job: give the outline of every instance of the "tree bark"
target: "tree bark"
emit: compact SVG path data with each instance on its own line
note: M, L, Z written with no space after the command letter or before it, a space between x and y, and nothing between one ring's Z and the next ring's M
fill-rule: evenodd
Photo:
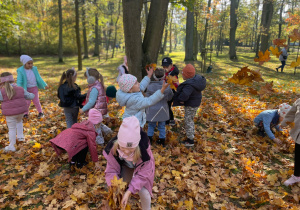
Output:
M231 60L235 60L237 59L236 50L236 37L235 39L237 26L238 25L237 18L237 11L239 3L239 0L231 0L230 13L230 39L229 52L229 56Z
M166 17L165 26L165 31L163 43L161 49L160 54L164 54L166 49L167 40L168 34L168 16Z
M94 48L94 52L93 56L95 57L100 55L99 52L99 32L98 27L99 29L98 22L98 13L96 10L95 15L95 33ZM97 5L97 0L94 0L94 4Z
M283 20L282 15L283 11L284 3L285 0L282 0L280 8L280 15L279 13L280 16L279 23L278 38L280 38L281 37L282 27Z
M186 33L185 56L185 61L192 61L196 60L194 58L193 48L194 42L194 12L191 12L188 8L187 12L186 25Z
M114 30L115 33L113 46L115 47L113 47L112 58L114 57L115 48L117 41L117 26L120 14L120 10L121 0L119 0L118 5L118 13L117 18L115 24L115 32Z
M79 71L82 70L82 65L81 48L80 38L79 23L79 3L78 1L80 0L75 0L75 15L76 23L75 27L76 35L77 48L78 60L78 69Z
M58 4L59 16L59 39L58 54L58 58L59 56L58 62L61 63L63 62L63 39L62 35L63 37L62 24L63 24L62 21L62 9L61 0L58 0Z
M205 51L207 39L208 29L208 24L209 20L210 19L206 18L205 23L205 28L203 37L203 41L201 49L202 52L201 53L202 59L203 57L203 50ZM207 10L206 15L208 16L210 12L211 0L208 0Z
M260 50L263 52L265 52L269 47L269 41L270 35L269 31L273 14L274 7L273 4L273 0L264 0L263 3L263 7L261 21L261 46Z
M88 57L88 45L87 41L86 28L85 11L85 0L82 0L82 20L83 32L83 36L84 52L84 57L82 58L87 59Z
M170 30L169 33L170 33L169 36L169 53L173 52L172 51L172 27L173 13L174 9L172 8L171 12L169 30Z

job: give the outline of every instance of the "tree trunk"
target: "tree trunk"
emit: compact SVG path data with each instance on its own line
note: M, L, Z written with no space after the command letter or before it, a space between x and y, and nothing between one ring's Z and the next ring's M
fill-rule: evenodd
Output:
M169 44L170 48L169 49L169 53L173 52L172 51L172 27L173 13L174 9L172 9L171 12L171 17L170 15L171 19L170 20L169 31L170 29L169 34L170 32L169 37Z
M208 24L209 20L210 19L206 18L205 23L205 28L203 37L203 41L201 49L202 52L201 53L202 58L203 58L205 51L207 39L208 29ZM210 12L210 10L209 10L211 6L211 0L208 0L207 10L206 15L207 18Z
M282 27L283 20L281 19L283 19L282 16L283 11L284 3L285 0L282 0L281 6L280 9L280 15L279 13L280 16L279 23L278 38L280 38L281 37Z
M148 19L148 1L146 0L144 0L144 7L145 13L146 23Z
M168 15L166 18L165 29L165 31L163 43L161 49L160 54L164 54L166 49L167 40L168 34Z
M80 38L79 23L79 3L78 1L80 0L75 0L75 15L76 23L75 27L76 35L77 48L78 52L77 50L78 58L78 69L79 71L82 70L82 65L81 48Z
M58 0L59 17L59 39L58 54L59 59L58 62L61 63L63 62L63 39L62 34L63 36L62 26L63 22L62 24L62 11L61 0Z
M98 27L99 29L98 22L98 13L96 10L95 15L95 35L94 46L95 44L94 48L94 52L93 56L95 57L100 55L99 52L99 32ZM94 4L97 5L97 0L94 0Z
M255 17L255 31L254 29L255 33L255 37L254 40L256 44L255 43L254 48L254 50L256 54L257 57L258 53L257 43L256 43L258 39L258 43L259 42L258 35L257 30L258 32L258 24L259 10L260 0L257 0L256 5L257 9L256 12L257 10Z
M261 21L261 46L260 50L263 52L265 52L269 47L269 41L270 35L269 31L273 14L274 7L273 6L273 0L264 0L263 3L263 7Z
M8 43L8 39L6 38L5 42L6 48L6 52L7 56L10 56L9 47Z
M185 43L186 41L185 48L185 57L184 61L194 61L193 49L194 41L193 43L194 31L194 12L191 12L188 8L187 12L186 25L186 38Z
M88 57L88 45L87 41L86 28L85 13L85 0L82 0L82 21L83 31L83 35L84 51L84 57L82 58L87 59Z
M235 35L236 37L236 31L238 23L237 22L237 11L239 3L239 0L231 0L230 13L230 39L229 52L229 56L231 60L235 60L237 59L236 50L236 40Z
M113 46L115 47L113 47L112 58L114 57L115 48L117 41L117 26L120 14L120 10L121 0L119 0L118 5L118 13L117 18L115 24L115 33Z

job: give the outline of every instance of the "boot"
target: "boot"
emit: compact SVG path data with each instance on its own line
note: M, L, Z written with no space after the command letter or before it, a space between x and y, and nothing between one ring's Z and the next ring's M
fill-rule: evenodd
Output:
M165 144L165 138L159 138L158 143L159 144L163 146L164 148Z
M153 143L153 136L148 136L149 139L151 144Z

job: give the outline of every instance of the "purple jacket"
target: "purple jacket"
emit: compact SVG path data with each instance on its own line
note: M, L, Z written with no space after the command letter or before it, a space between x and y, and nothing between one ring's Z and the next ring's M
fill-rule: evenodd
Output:
M27 103L24 94L24 89L21 87L13 86L13 87L16 92L16 94L15 94L10 101L9 98L8 98L4 88L1 89L1 93L3 98L2 107L2 114L5 116L11 116L21 114L26 112L27 110L28 112Z
M94 126L91 122L87 120L80 123L75 123L72 127L67 129L63 131L54 138L55 139L50 140L52 146L58 155L59 155L64 151L58 147L60 147L67 151L69 158L70 162L71 158L83 149L87 147L88 147L93 162L97 162L98 158L96 141L97 132L96 134Z
M154 180L155 168L155 163L151 148L147 134L141 130L141 140L139 144L142 156L139 161L135 165L135 167L131 181L129 184L128 190L132 192L133 194L138 193L144 186L148 190L152 197L152 189ZM108 186L112 185L111 184L111 180L116 176L120 179L121 170L121 166L124 162L124 160L120 160L119 156L114 156L111 151L111 149L117 137L113 137L108 144L103 152L104 157L107 159L107 164L105 172L105 176Z

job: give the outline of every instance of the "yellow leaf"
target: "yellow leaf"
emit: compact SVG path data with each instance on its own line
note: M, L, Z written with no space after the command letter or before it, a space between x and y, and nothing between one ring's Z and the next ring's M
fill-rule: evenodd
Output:
M296 62L293 61L290 66L293 68L298 67L300 64L300 56L299 56L296 61Z
M41 144L36 142L34 146L32 147L35 148L41 148Z
M193 201L190 197L189 201L185 200L187 201L184 201L185 204L188 210L191 210L193 207Z

